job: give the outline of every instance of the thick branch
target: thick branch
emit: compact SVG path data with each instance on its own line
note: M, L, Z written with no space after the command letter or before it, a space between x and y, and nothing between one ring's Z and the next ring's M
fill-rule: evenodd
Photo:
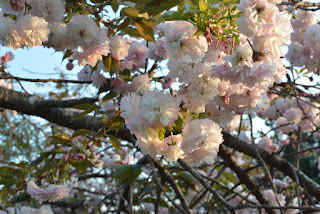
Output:
M38 108L43 107L49 107L64 108L68 108L72 107L76 105L83 104L87 104L92 103L92 104L98 101L98 99L96 98L84 98L82 99L62 100L37 100L35 103L35 104Z
M76 130L79 129L86 129L98 131L104 124L90 116L86 116L76 120L73 120L77 114L77 112L73 110L58 108L50 108L41 106L41 107L34 105L35 101L35 98L29 95L0 87L0 108L4 108L14 110L24 114L39 116L53 123ZM320 186L301 171L292 166L288 161L276 155L271 154L261 149L258 149L261 156L266 163L282 172L292 178L290 179L296 180L294 174L297 174L301 184L304 183L310 195L320 200ZM238 140L237 138L227 133L223 133L224 139L224 145L244 153L252 157L257 158L254 146ZM118 131L116 135L121 139L131 142L135 142L135 137L131 135L130 131L124 128Z
M168 173L167 172L165 168L159 163L149 156L147 158L151 161L149 162L153 162L153 163L158 170L161 175L171 186L174 190L181 203L182 206L186 213L190 213L189 210L190 209L189 206L185 200L182 192L178 185L176 183L173 177Z
M179 164L189 172L190 172L190 174L202 184L205 188L209 190L218 201L232 213L233 213L234 207L227 202L218 192L203 179L194 169L183 161L184 160L178 159Z
M0 108L3 108L13 110L23 114L38 116L51 122L61 126L69 128L74 130L83 129L98 131L104 124L98 120L91 116L85 116L78 119L73 119L78 115L78 111L71 109L55 108L51 107L51 108L42 105L42 100L38 106L37 102L37 98L27 94L4 88L0 87ZM120 129L117 133L113 132L107 132L116 136L122 139L130 142L134 142L135 140L134 136L126 129ZM57 105L61 105L61 102L57 100ZM52 106L54 106L53 101L50 101ZM66 103L69 101L63 101Z
M295 177L295 173L292 171L295 171L301 183L305 183L307 190L311 195L319 200L320 200L320 186L301 171L296 168L289 163L289 162L282 158L278 156L269 153L262 149L258 148L260 155L267 164L277 169L287 175L293 180L296 181ZM227 133L223 133L224 140L223 144L229 147L244 153L254 158L258 158L255 152L255 145L248 144L242 141L238 140L234 137L231 135Z
M70 109L52 108L44 107L35 97L22 93L16 91L3 88L0 87L0 107L2 108L14 110L18 111L20 113L42 117L43 118L58 125L66 127L77 130L78 129L85 128L91 130L97 130L103 125L96 120L92 117L88 116L84 117L74 120L75 116L80 112ZM38 102L41 105L37 105Z
M226 150L223 146L220 146L219 152L219 156L225 160L225 164L233 170L237 175L237 176L240 180L243 183L249 188L256 197L258 201L262 204L269 204L269 203L264 196L260 190L260 189L255 183L249 176L249 175L242 170L236 163L231 153ZM269 208L266 208L266 211L273 214L276 213L275 211Z
M83 84L89 84L93 82L91 81L85 81L73 80L55 79L49 78L51 79L34 79L18 77L10 76L1 76L0 79L13 80L21 81L32 82L40 82L45 83L49 82L62 83L66 83Z

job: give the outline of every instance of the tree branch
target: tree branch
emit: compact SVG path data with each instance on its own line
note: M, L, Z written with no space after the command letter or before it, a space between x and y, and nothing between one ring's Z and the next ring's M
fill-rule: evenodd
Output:
M91 81L85 81L73 80L55 79L49 78L51 79L34 79L18 77L13 76L9 75L11 76L1 76L0 79L11 80L23 81L30 82L39 82L46 83L50 82L59 83L66 83L83 84L89 84L93 82Z
M232 213L234 213L234 207L227 202L218 192L203 179L192 167L185 163L182 159L178 159L179 164L183 167L195 178L207 189L209 190L218 201Z
M88 104L97 102L99 100L96 98L84 98L82 99L62 100L39 100L35 101L35 104L38 108L43 107L48 107L53 108L51 107L60 108L68 108L72 107L76 105L83 104Z
M182 206L186 213L190 213L189 208L190 210L189 206L185 200L181 190L177 184L176 183L173 177L168 173L167 172L165 168L159 163L152 158L153 157L147 156L148 160L152 163L154 164L154 165L158 170L161 175L170 185L174 190L181 203Z
M226 165L230 167L237 175L237 176L243 184L245 184L252 192L256 197L258 201L262 204L269 204L269 203L262 193L253 180L249 177L247 173L246 173L237 165L232 156L223 146L220 146L218 155L225 160ZM277 213L273 210L269 208L265 208L268 213L274 214Z
M75 119L79 112L75 110L71 109L55 108L50 108L42 105L37 105L36 102L37 101L35 97L27 94L4 88L0 87L0 108L14 110L20 113L29 115L38 116L55 124L75 130L82 129L86 129L94 131L98 131L104 124L100 121L91 116L85 116L78 119ZM130 142L135 142L135 136L131 135L130 131L124 128L125 129L118 130L117 133L114 130L107 133L117 136L121 139ZM58 100L57 105L61 104ZM49 102L54 102L53 100ZM69 101L65 101L66 103Z
M52 108L34 105L35 98L33 96L0 87L0 108L15 110L23 114L33 115L38 116L51 122L61 126L70 128L75 130L80 129L87 129L96 131L100 129L104 124L90 116L86 116L75 120L74 119L78 112L70 109ZM295 174L293 170L295 171L301 183L303 183L310 195L320 200L320 186L301 171L292 166L288 161L278 156L269 153L264 150L258 148L259 153L264 161L269 165L277 169L295 181ZM258 158L256 155L254 145L251 145L239 140L228 133L223 132L224 142L223 144L229 147L244 153L254 158ZM128 129L124 128L115 133L111 133L123 140L135 143L135 138Z
M296 173L301 183L305 183L307 190L310 194L311 195L319 200L320 200L320 186L301 171L296 168L289 163L289 162L282 158L278 156L271 154L266 151L262 149L258 148L259 153L263 160L269 165L277 169L287 175L293 180L296 181L295 177L295 173L293 173L293 169ZM239 151L250 156L254 158L258 158L255 152L255 145L251 145L237 139L228 133L223 132L224 142L223 144L229 147Z

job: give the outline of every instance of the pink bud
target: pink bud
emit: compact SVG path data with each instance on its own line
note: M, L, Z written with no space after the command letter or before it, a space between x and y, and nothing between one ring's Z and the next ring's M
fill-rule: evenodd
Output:
M61 158L62 160L67 161L69 157L69 155L63 155Z
M274 152L278 151L278 147L279 149L278 145L272 145L270 149L273 153Z
M115 77L117 78L113 79L110 85L110 87L114 88L123 84L124 82L124 80L120 77Z
M285 146L289 144L289 139L284 139L286 140L280 140L280 144L283 146Z
M75 67L74 66L72 62L69 62L69 64L68 62L66 66L67 70L71 70Z
M223 99L224 97L224 101L225 105L229 105L230 100L229 96L224 96Z
M17 12L22 11L24 7L25 3L25 0L10 0L10 2L12 10L16 11Z
M8 63L8 62L13 60L14 58L14 54L13 56L12 52L9 51L8 53L7 51L5 55L1 57L1 63L4 65Z
M162 88L165 89L169 88L172 84L173 83L173 79L169 78L171 77L166 76L161 79L162 83Z
M79 153L79 154L74 155L74 159L75 161L79 161L80 162L85 160L86 159L86 155L82 154Z

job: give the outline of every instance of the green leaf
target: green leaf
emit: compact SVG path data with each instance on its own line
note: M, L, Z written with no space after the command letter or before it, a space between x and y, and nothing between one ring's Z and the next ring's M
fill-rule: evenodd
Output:
M102 103L108 102L110 100L117 96L118 94L112 91L109 92L109 93L105 95L102 99Z
M104 65L107 69L109 71L110 75L113 75L116 71L118 67L119 63L119 61L115 59L112 58L111 55L107 55L109 56L103 56L102 59Z
M152 27L157 24L154 22L147 21L143 19L140 21L136 21L135 24L137 28L137 29L140 34L146 41L150 41L156 43L155 41L153 28Z
M73 121L85 116L92 112L92 110L86 110L76 115L72 120Z
M91 133L90 132L90 131L86 129L79 129L77 130L73 133L72 138L75 138L79 136L83 136Z
M114 75L112 74L116 73L119 63L119 61L115 59L112 58L110 70L109 69L110 75Z
M183 126L184 121L181 117L177 117L179 118L175 121L175 128L179 133L181 131Z
M142 4L142 3L138 5L140 12L147 12L149 16L155 17L156 16L165 11L169 11L172 8L179 5L179 4L184 1L181 0L150 0L144 4Z
M5 14L2 16L6 17L10 17L9 18L15 21L17 20L17 16L15 15L9 14Z
M86 159L87 160L81 161L83 162L72 161L70 162L73 167L75 167L75 168L83 173L86 173L87 169L88 168L92 166L91 162Z
M1 167L0 168L0 176L1 178L10 177L13 175L19 174L20 173L24 173L24 170L22 169L17 168L13 168L5 166Z
M71 55L72 57L73 51L68 49L65 53L63 57L62 61L64 61L64 59L69 58Z
M104 3L106 1L104 0L91 0L92 3Z
M42 151L41 156L45 157L49 157L47 156L58 153L62 153L62 149L60 148L56 148L58 149L54 149L47 152L43 152Z
M140 13L138 9L129 7L125 8L124 8L121 10L131 17L136 18L136 17L145 18L149 18L148 14L146 13Z
M225 172L221 175L225 178L226 182L231 183L237 183L237 178L231 173L229 173Z
M196 185L195 185L196 183L193 177L189 172L181 171L177 173L178 179L179 180L181 180L185 182L186 184L185 186L191 187L194 190L196 190Z
M107 55L109 56L102 56L102 60L104 65L109 72L111 68L112 59L111 55Z
M125 20L119 25L117 29L120 30L126 29L130 23L130 19L129 18L125 18L127 19L123 19Z
M168 11L163 14L160 19L161 21L170 20L188 20L189 16L185 13L183 13L185 12L181 10L179 11Z
M105 136L109 137L110 141L112 145L115 149L120 150L121 148L121 144L118 138L112 135L109 135L109 134Z
M121 12L124 12L129 15L133 17L138 17L139 13L139 10L138 10L134 8L129 7L127 8L123 8Z
M50 140L50 144L58 144L69 145L71 143L70 136L68 134L64 133L58 133L53 136L50 136L51 142Z
M121 165L117 167L113 175L113 177L117 179L120 185L123 184L127 184L131 183L139 176L142 171L141 167L143 166L141 165L135 164L137 165Z
M9 195L10 189L8 187L4 187L1 189L0 196L0 201L4 201L5 197L6 197Z
M28 171L27 166L30 164L26 163L28 162L22 161L19 163L12 162L8 163L8 165L15 166L23 169L27 171Z
M122 117L118 116L116 117L112 119L114 120L111 120L108 126L108 129L111 130L117 130L121 129L124 122L124 119Z
M112 1L111 4L111 6L115 14L118 10L119 8L119 3L116 1Z
M132 78L130 70L126 69L124 70L120 72L119 71L119 76L125 80L127 81L131 81L133 77Z
M65 164L60 168L59 173L59 181L61 181L65 180L65 179L68 175L69 173L70 165L71 164L67 163Z
M201 12L203 12L207 11L208 7L208 6L203 0L199 0L199 1L198 5L199 3L199 8Z
M164 140L165 136L165 134L166 130L164 129L158 129L158 137L160 140Z
M84 110L84 111L76 115L73 119L74 120L76 120L87 115L88 114L94 111L98 111L98 107L94 104L79 104L74 106L71 108L78 109Z
M84 110L88 111L89 110L94 111L98 110L98 107L94 104L79 104L74 106L71 108Z
M240 3L240 0L223 0L223 3L227 5L230 4L235 4Z
M125 34L127 34L133 37L134 37L138 38L142 36L140 34L139 32L136 28L128 27L124 29L121 31Z

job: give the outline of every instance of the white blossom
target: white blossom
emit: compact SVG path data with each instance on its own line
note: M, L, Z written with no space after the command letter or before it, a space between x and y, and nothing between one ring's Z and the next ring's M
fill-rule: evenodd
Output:
M23 46L32 47L34 47L42 45L42 43L47 41L50 31L48 27L48 23L46 22L44 18L35 16L29 14L20 18L19 19L17 23L17 31L19 35L21 38L21 42Z
M147 92L143 95L140 106L145 118L155 127L161 127L165 126L172 125L178 117L179 115L179 109L180 101L172 95L170 94L164 94L160 92L154 91L150 92Z
M191 164L197 165L203 161L209 164L213 164L219 150L219 146L223 141L221 130L218 125L209 119L197 119L192 121L183 128L182 133L183 139L181 144L181 148L186 154L184 160Z
M68 45L70 49L74 49L80 46L85 49L94 47L104 42L106 35L104 31L100 31L94 20L85 15L76 15L72 17L70 21L67 25L67 34L69 37L69 43Z
M65 197L69 195L69 191L70 191L66 185L50 185L46 188L43 189L37 186L34 181L30 181L28 184L27 189L27 193L30 194L31 197L39 201L39 203L46 202L46 201L50 202L54 202Z
M31 0L31 2L30 4L32 8L29 13L35 16L43 17L45 18L47 22L51 23L60 22L62 19L65 12L65 5L63 1L61 0Z

